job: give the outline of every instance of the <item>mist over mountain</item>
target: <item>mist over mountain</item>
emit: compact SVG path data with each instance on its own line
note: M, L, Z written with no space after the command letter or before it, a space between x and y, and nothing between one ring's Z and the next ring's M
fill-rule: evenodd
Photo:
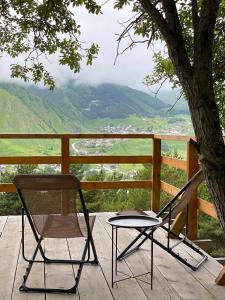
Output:
M104 118L115 119L122 119L134 115L142 117L167 116L169 105L158 99L153 97L146 93L124 86L107 83L101 84L97 86L83 85L75 85L71 80L64 85L56 88L53 92L46 89L35 86L21 85L13 83L0 83L0 105L1 109L0 130L2 132L85 132L85 121ZM172 115L177 113L175 108L171 113Z

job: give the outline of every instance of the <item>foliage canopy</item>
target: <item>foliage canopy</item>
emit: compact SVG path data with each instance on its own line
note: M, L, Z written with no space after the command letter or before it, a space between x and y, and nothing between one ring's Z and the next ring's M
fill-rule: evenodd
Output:
M225 20L224 16L225 10L225 1L222 0L218 10L214 32L212 58L212 69L216 102L219 108L220 117L223 128L225 128L225 111L224 107L225 103L225 55L224 51L225 45ZM133 10L135 17L126 27L121 36L123 39L133 28L133 34L144 39L148 45L155 41L159 40L163 43L165 42L159 29L153 20L143 9L142 3L147 1L137 1L117 0L115 3L115 8L119 9L123 9L125 5L132 4ZM194 53L196 45L195 44L194 31L196 24L195 25L193 14L195 13L197 22L199 21L201 14L204 14L201 4L205 1L180 0L176 1L176 4L178 15L182 29L182 33L185 45L185 49L192 67L195 62ZM167 79L171 82L173 87L180 88L183 95L183 92L172 62L169 56L166 46L161 51L155 52L153 59L155 64L154 70L151 74L146 76L144 81L146 85L158 84L162 85ZM167 2L165 1L149 1L153 3L160 13L165 17L163 2ZM133 46L134 40L133 38L130 45Z
M53 90L55 84L54 79L44 65L42 57L57 54L59 55L59 64L66 65L74 72L79 72L81 67L81 61L86 61L86 64L91 64L98 53L99 49L98 45L94 43L87 47L79 40L81 29L75 17L76 9L80 6L84 6L90 14L101 14L101 7L96 0L62 0L58 1L50 0L19 0L12 1L6 0L2 0L0 6L0 55L8 54L15 59L21 56L24 58L24 63L15 63L11 65L11 73L12 77L19 77L26 81L31 79L36 83L42 81ZM225 95L225 55L224 51L225 45L225 20L224 16L225 8L225 1L221 0L216 23L214 36L212 64L216 101L219 107L223 128L225 121L224 103ZM163 41L162 35L155 23L143 9L143 1L125 0L116 0L114 3L114 8L119 10L128 5L131 6L134 16L131 20L125 27L119 38L119 42L126 37L130 38L130 46L132 47L135 42L141 42L132 38L131 35L140 37L142 42L145 41L148 45L157 40ZM182 32L187 53L192 66L194 62L194 50L195 46L194 33L193 10L194 4L197 8L196 13L198 17L201 13L201 1L179 0L176 4L179 17L182 28ZM162 84L165 80L169 80L175 87L180 87L179 81L165 46L164 50L157 52L154 56L155 68L151 75L146 76L145 81L147 85L158 83ZM162 1L152 1L152 3L163 16L164 14Z
M100 14L100 6L92 0L60 0L62 1L46 0L41 1L33 0L2 0L0 4L0 55L7 54L16 60L22 53L24 62L23 64L15 63L11 65L11 73L12 77L17 77L21 78L25 81L32 80L36 83L42 81L53 90L55 84L52 76L45 67L43 63L42 57L54 54L59 54L59 63L62 65L67 65L73 72L80 72L80 64L83 59L88 64L92 64L92 61L98 52L98 46L94 43L87 48L79 39L80 33L80 27L77 23L74 16L74 12L77 7L83 5L91 13Z

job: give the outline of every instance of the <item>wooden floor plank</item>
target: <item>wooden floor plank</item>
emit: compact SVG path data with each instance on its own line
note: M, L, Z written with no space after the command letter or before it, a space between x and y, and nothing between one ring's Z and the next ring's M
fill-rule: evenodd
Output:
M11 299L12 292L13 288L14 280L19 252L21 236L19 230L20 220L19 218L9 217L5 225L0 241L0 295L0 299L9 300Z
M0 222L2 230L2 234L0 238L0 299L7 300L67 300L71 299L76 300L145 300L149 299L160 300L202 299L207 300L217 299L220 300L225 299L225 287L218 286L213 282L216 276L221 267L214 259L209 256L209 261L205 264L196 272L192 271L156 245L154 247L154 271L153 290L151 291L149 285L132 279L121 282L111 289L111 227L105 223L105 219L110 214L98 214L93 233L100 262L100 266L84 266L80 282L79 291L78 295L53 294L55 295L46 294L28 293L22 293L17 290L19 286L27 263L22 260L21 253L21 217L15 216L0 218ZM123 262L119 263L119 268L129 275L147 270L150 265L150 243L148 240L138 252L130 256ZM60 265L46 265L46 285L50 287L69 287L74 279L74 275L71 265ZM68 240L52 239L46 240L47 254L59 258L70 258L70 252L73 257L80 252L82 245L79 239ZM30 279L29 284L37 286L44 284L44 266L39 264L33 268ZM119 241L118 245L121 250L136 234L136 230L121 230L119 232ZM32 253L35 244L30 229L26 229L27 245L26 249L28 255ZM179 246L178 249L181 254L188 258L197 259L196 255L184 246ZM159 228L155 235L160 239L166 238ZM150 280L147 276L146 280Z
M154 265L153 287L152 291L150 285L138 280L138 284L140 285L148 299L159 299L157 300L166 299L182 299L171 286L167 282L167 281L158 270ZM145 251L138 251L135 255L131 255L126 258L126 261L133 274L141 274L150 271L150 256L145 254L150 253L150 247ZM118 236L118 245L120 249L124 249L128 244L131 239L130 235L127 229L120 229ZM105 222L105 217L99 217L99 219L110 235L111 230L111 226ZM150 283L150 274L146 277L141 278L149 283ZM119 268L120 263L118 263Z
M74 284L75 280L74 275L74 271L72 265L66 264L45 264L45 277L46 287L51 288L71 288ZM66 239L45 239L45 253L47 257L54 259L70 259L68 249L68 245ZM46 300L57 300L55 299L64 300L68 299L73 300L79 300L79 294L70 295L66 294L54 294L46 293Z
M196 271L194 272L189 269L191 268L185 267L186 271L190 273L193 277L194 279L192 280L198 280L207 291L212 294L215 298L219 300L225 298L225 287L216 285L215 280L215 275L211 272L209 270L212 263L211 259L203 263L201 267ZM180 254L185 258L190 259L190 257L194 257L197 261L199 258L198 254L190 249L185 245L182 243L177 247Z
M0 236L1 238L1 234L6 223L8 217L6 216L0 216Z
M199 282L195 280L191 274L185 270L184 265L180 263L177 259L173 258L172 256L156 245L155 248L155 254L154 258L156 266L161 273L166 279L173 289L180 295L182 299L205 299L209 300L216 299L213 295L206 290ZM160 238L159 229L155 232L156 238ZM147 241L143 247L144 249L148 248L148 244L150 244L150 241ZM133 231L131 235L135 236Z
M203 267L216 278L221 270L222 270L223 266L207 253L202 250L208 257L208 259L206 263L204 263ZM191 251L189 252L186 245L182 244L183 249L187 249L186 250L191 256L197 260L198 260L198 256L195 252Z
M105 230L98 218L96 219L94 230L94 237L99 258L100 263L106 279L110 288L114 298L118 300L135 300L137 299L142 300L146 300L147 298L141 288L138 284L135 279L126 280L120 283L116 284L112 290L111 285L111 239L109 235ZM125 262L122 262L120 266L120 270L128 275L132 275L130 271Z
M88 264L84 265L81 276L79 286L78 285L79 295L81 300L113 300L113 298L106 281L100 265L92 265ZM84 238L81 238L79 243L78 239L68 239L69 246L72 259L80 258L83 251L84 245Z
M45 293L34 293L28 292L30 293L19 292L19 288L22 282L23 276L25 272L28 262L25 261L22 256L22 249L21 247L20 252L19 259L16 271L15 283L14 283L12 299L10 300L45 300ZM31 270L29 277L28 276L27 286L32 287L44 287L44 264L38 263L34 263ZM30 228L29 224L27 222L25 230L25 254L28 259L32 257L36 244L36 242ZM41 259L40 255L37 255L37 259Z

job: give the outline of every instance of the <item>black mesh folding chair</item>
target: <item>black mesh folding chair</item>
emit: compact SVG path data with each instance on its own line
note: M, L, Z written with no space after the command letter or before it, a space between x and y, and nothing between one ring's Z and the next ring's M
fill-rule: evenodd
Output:
M191 178L172 200L157 214L154 215L157 217L161 217L163 221L161 227L158 227L166 231L167 235L167 240L165 244L158 240L154 236L153 240L156 244L193 270L197 270L202 263L207 260L208 257L197 247L193 243L187 239L187 229L188 211L187 209L186 226L186 230L185 235L178 235L174 233L171 229L171 223L172 219L176 218L188 205L194 193L199 185L204 179L202 170L200 170ZM147 229L136 229L140 232L137 236L120 254L117 259L120 260L138 250L145 241L152 238L152 231L148 233ZM199 261L194 264L190 262L185 258L184 258L178 253L173 250L181 243L183 243L196 253L199 255ZM124 211L117 213L120 215L147 215L145 212L139 209L135 209L133 210ZM154 214L152 211L150 214Z
M92 235L92 230L95 220L95 216L90 216L85 204L79 180L75 176L69 175L18 175L14 178L14 182L23 205L22 212L22 254L24 259L29 263L24 276L20 291L47 292L56 292L76 293L82 270L84 264L89 263L98 264L97 256ZM28 287L26 283L32 267L35 262L40 263L47 263L78 264L78 270L75 279L74 285L70 289L52 288L44 288ZM77 260L71 260L53 259L46 257L45 252L42 246L42 242L44 238L76 238L79 237L85 237L85 242L81 259ZM31 259L26 258L25 251L25 229L24 231L25 222L24 217L26 215L37 243L35 250ZM80 209L82 213L77 213L77 199L80 199ZM38 260L35 259L38 252L40 252L42 259ZM92 249L93 257L91 260L91 251Z

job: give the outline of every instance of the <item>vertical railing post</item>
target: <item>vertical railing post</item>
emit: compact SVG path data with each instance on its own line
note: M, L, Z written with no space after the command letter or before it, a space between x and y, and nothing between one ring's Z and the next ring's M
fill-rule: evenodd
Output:
M161 139L157 139L153 138L153 151L152 170L152 203L151 208L154 212L158 212L160 209L160 197L161 181L160 177L161 163Z
M69 138L67 138L63 137L62 139L61 137L61 173L64 174L68 174L69 172L69 168L70 164L69 159L70 152L69 145ZM61 211L62 215L67 215L69 212L70 207L69 202L69 198L68 193L64 190L61 195Z
M197 201L197 190L193 195L191 200L188 206L188 223L187 234L189 239L193 240L197 239L198 226L198 222ZM190 142L188 142L187 145L187 180L188 180L199 170L198 157L196 150Z
M69 172L70 161L69 160L70 153L69 142L69 138L64 137L62 138L61 139L61 173L64 174L68 174Z

